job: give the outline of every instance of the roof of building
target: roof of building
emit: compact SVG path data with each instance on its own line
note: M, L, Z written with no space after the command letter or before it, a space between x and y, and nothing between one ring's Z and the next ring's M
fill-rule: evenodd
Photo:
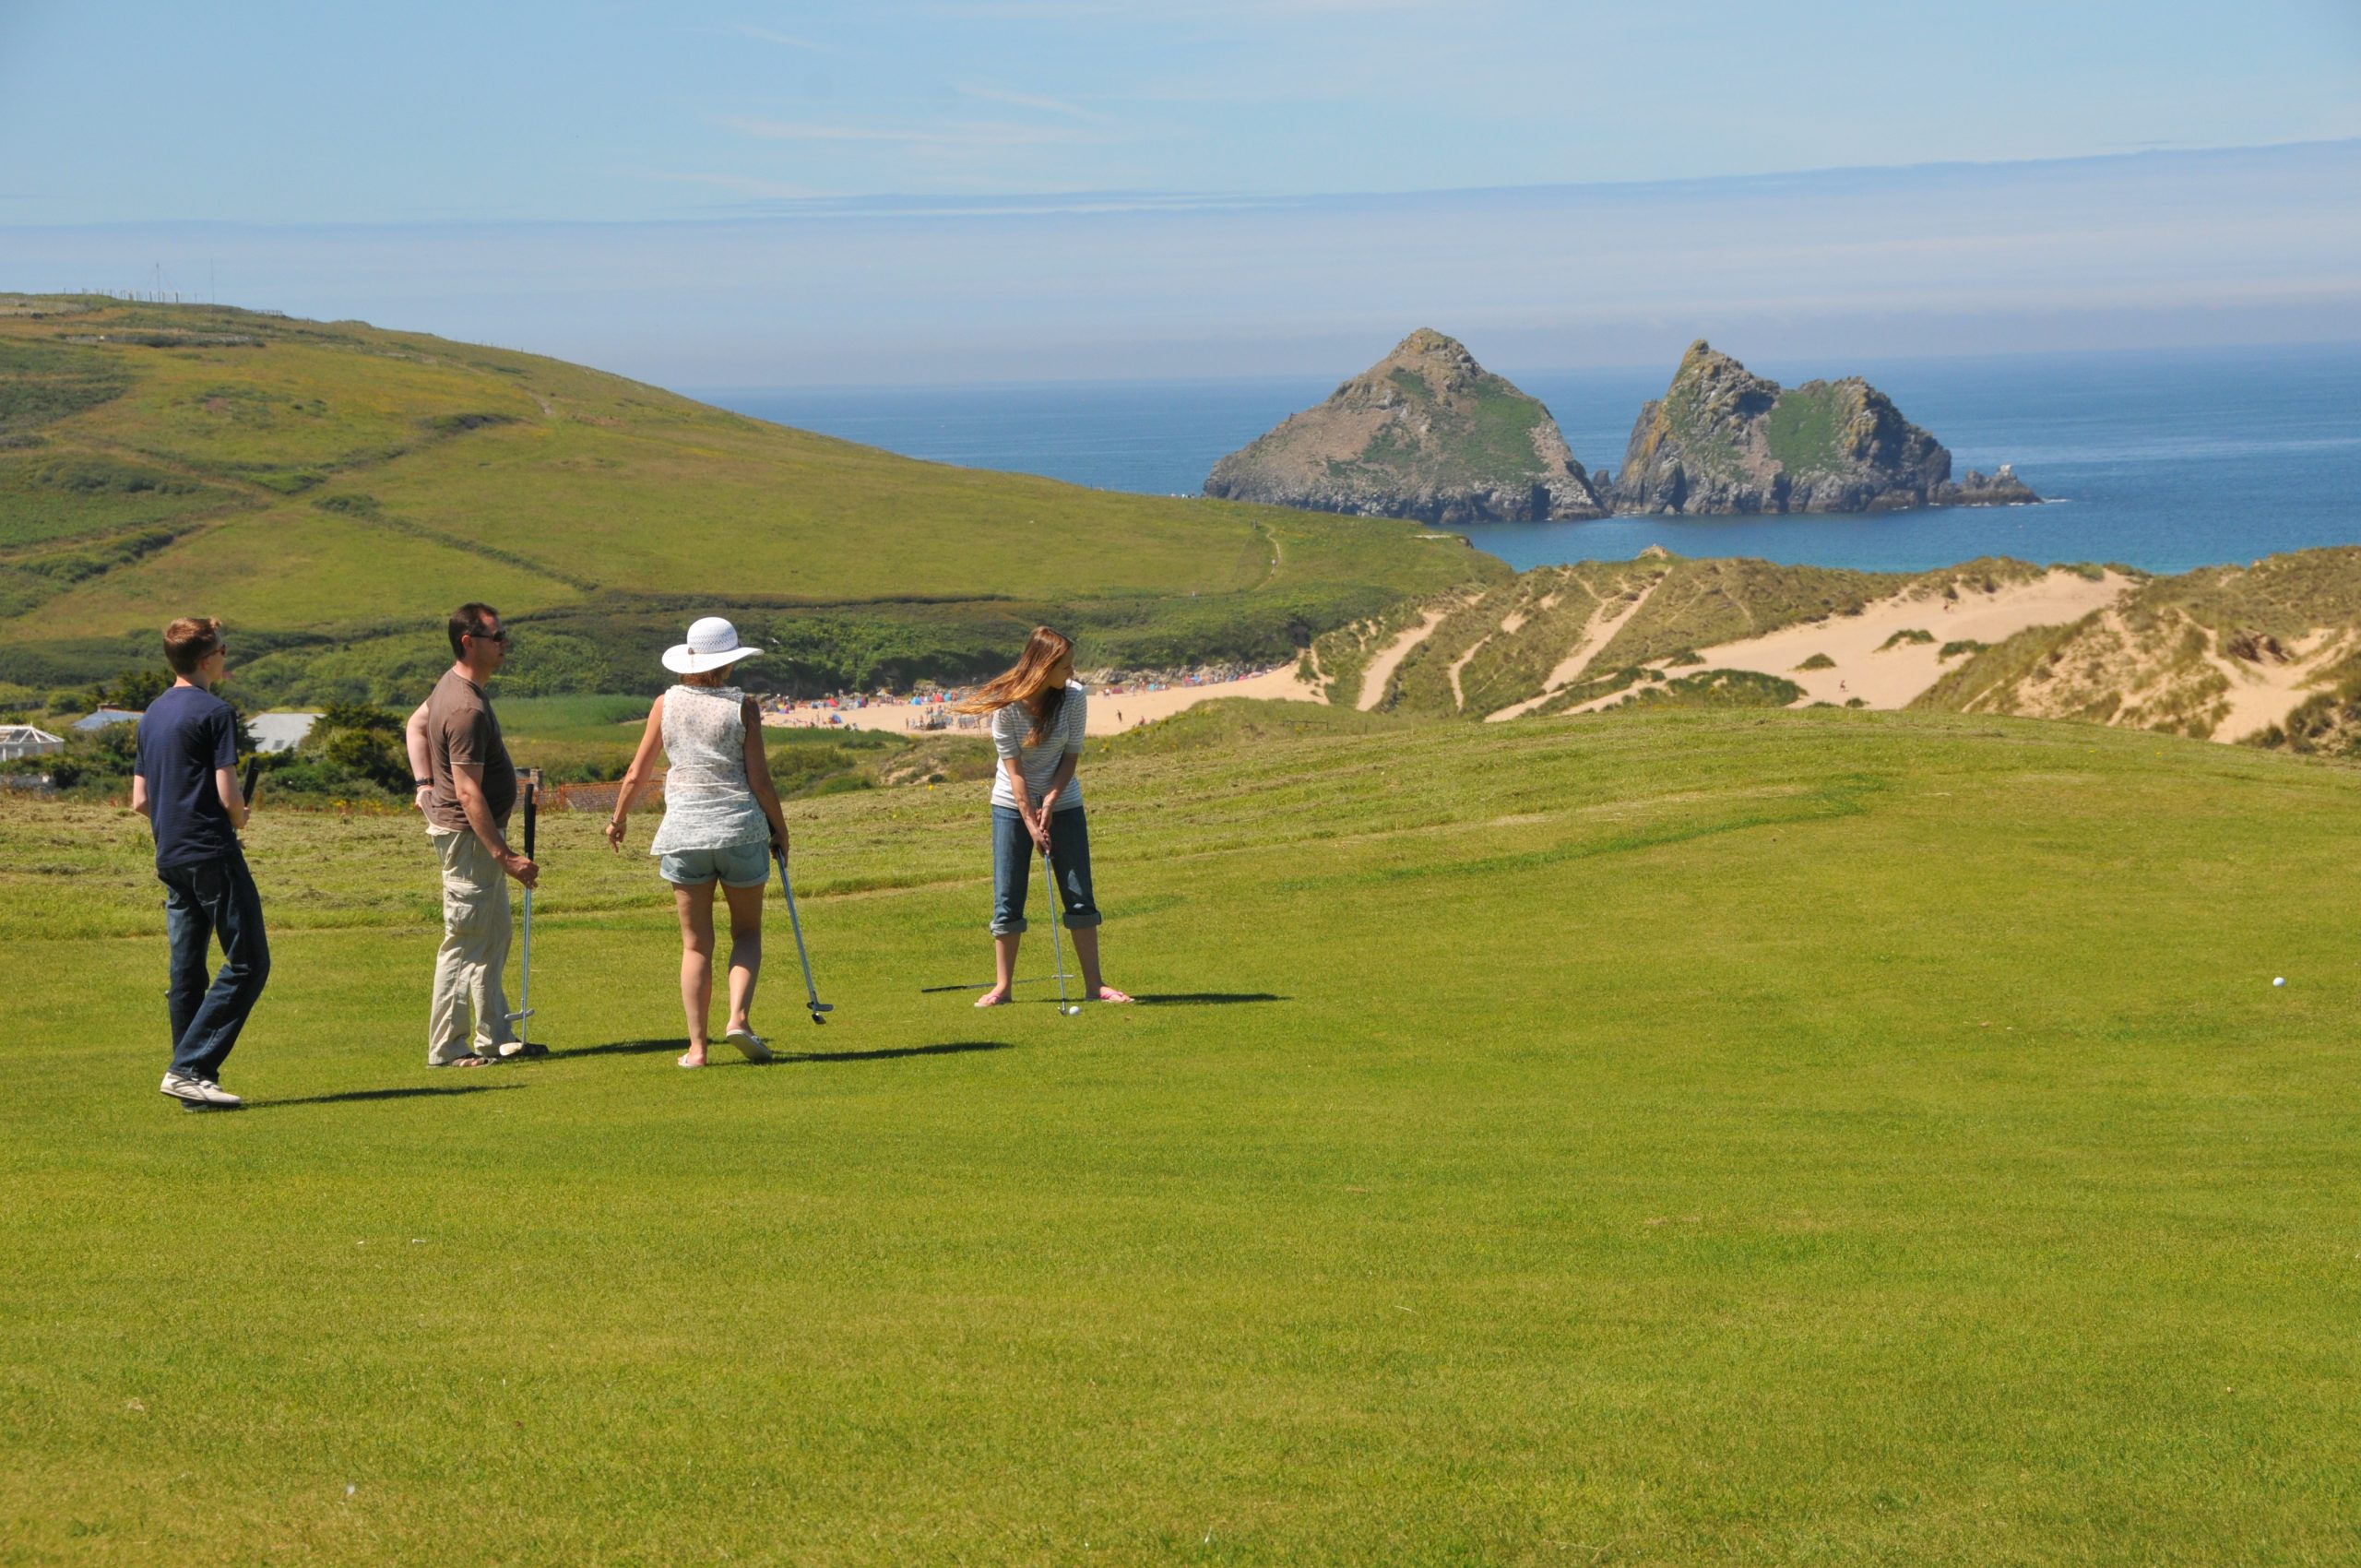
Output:
M29 724L0 725L0 743L51 743L61 745L65 743L63 738Z
M102 706L92 713L74 722L70 727L78 731L90 731L126 722L136 722L143 715L144 710L130 710Z

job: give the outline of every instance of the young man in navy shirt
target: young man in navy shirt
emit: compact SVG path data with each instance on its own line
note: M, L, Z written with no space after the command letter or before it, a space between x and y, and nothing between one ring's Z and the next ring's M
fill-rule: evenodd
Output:
M132 806L153 824L158 879L165 885L170 954L169 1010L173 1042L172 1062L160 1088L190 1110L231 1110L243 1105L241 1099L219 1087L219 1075L267 979L269 959L259 897L236 836L248 816L236 772L236 719L231 709L210 691L226 671L226 649L218 620L183 617L164 629L165 656L177 679L148 707L139 721ZM208 989L208 944L218 937L225 960Z

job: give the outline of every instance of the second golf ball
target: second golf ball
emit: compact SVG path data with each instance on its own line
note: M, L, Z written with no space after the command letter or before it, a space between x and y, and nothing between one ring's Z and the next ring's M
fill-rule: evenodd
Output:
M2284 986L2286 982L2284 977L2275 977L2272 983L2275 988Z

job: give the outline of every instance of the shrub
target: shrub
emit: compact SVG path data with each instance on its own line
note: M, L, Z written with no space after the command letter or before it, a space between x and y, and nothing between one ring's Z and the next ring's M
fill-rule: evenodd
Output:
M1836 661L1823 652L1814 654L1794 668L1800 671L1808 671L1833 669L1836 667Z
M1894 633L1882 643L1876 651L1882 652L1898 646L1916 644L1933 644L1938 640L1931 632L1918 628L1904 628Z

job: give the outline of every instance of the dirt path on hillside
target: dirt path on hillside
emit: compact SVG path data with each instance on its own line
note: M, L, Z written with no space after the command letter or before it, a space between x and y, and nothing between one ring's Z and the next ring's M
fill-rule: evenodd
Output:
M1552 695L1579 678L1601 648L1650 599L1664 579L1653 580L1635 599L1626 601L1619 598L1601 602L1587 621L1573 648L1552 671L1536 695L1487 715L1488 722L1517 718L1546 702Z
M1404 659L1433 632L1450 613L1462 606L1462 600L1428 612L1419 624L1405 632L1380 652L1366 670L1357 706L1360 711L1374 711L1382 702L1387 684Z
M1955 601L1925 593L1898 595L1867 604L1860 614L1797 624L1762 636L1700 649L1703 663L1665 671L1669 677L1716 669L1750 671L1782 677L1803 688L1802 705L1821 701L1845 707L1857 697L1869 708L1899 709L1932 685L1948 666L1939 656L1943 645L1965 640L1993 645L2031 627L2069 624L2116 603L2132 585L2130 579L2108 572L2096 581L2070 572L2051 571L2036 580L2005 585L1991 593L1963 591ZM1621 700L1619 693L1569 710L1585 713ZM1933 640L1888 643L1903 632L1923 632ZM1829 667L1814 670L1797 668L1818 655L1831 660Z

